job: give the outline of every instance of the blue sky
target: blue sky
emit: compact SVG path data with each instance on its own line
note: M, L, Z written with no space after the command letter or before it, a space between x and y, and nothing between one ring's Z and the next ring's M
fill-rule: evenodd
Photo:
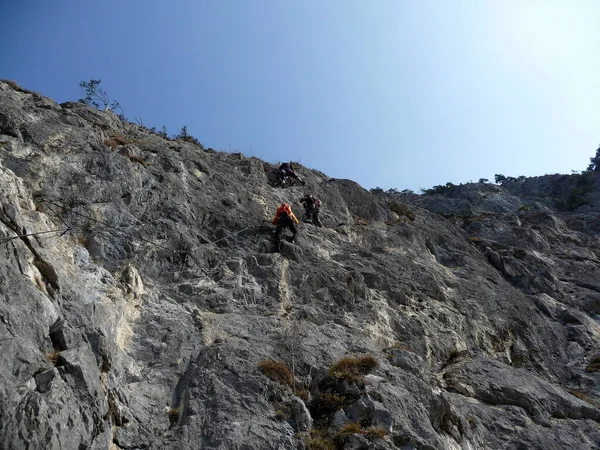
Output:
M80 98L79 80L99 79L112 98L120 102L127 117L176 133L183 125L206 146L229 151L238 151L270 161L295 160L333 177L353 179L367 188L379 187L417 190L448 182L461 183L500 173L511 176L562 173L584 169L600 142L600 34L598 1L534 0L374 0L285 0L105 0L101 3L78 0L0 0L0 78L8 78L61 102Z

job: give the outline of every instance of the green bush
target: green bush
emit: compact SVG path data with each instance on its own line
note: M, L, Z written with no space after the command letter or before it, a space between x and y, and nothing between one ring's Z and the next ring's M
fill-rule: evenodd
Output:
M571 189L567 198L558 204L559 208L568 211L573 211L583 205L588 204L588 202L585 198L586 194L591 193L594 189L594 176L592 172L586 172L579 175L571 175L576 179L575 187Z
M453 182L449 182L444 185L440 185L434 186L431 188L422 190L423 194L426 195L440 194L443 195L451 192L458 186L452 183Z
M188 134L187 130L187 126L184 125L181 129L179 134L176 135L172 137L177 140L183 140L183 141L191 143L198 146L202 149L204 149L204 147L202 143L196 138L189 134Z

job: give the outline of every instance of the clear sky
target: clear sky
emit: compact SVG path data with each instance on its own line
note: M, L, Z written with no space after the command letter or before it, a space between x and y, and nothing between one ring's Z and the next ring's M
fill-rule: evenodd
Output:
M61 102L80 98L79 80L99 79L111 98L120 102L128 119L141 118L146 126L167 126L169 133L177 133L182 125L208 147L240 152L270 161L295 160L334 177L354 179L367 188L417 189L448 182L461 183L500 173L510 176L562 173L584 169L600 143L600 0L253 0L0 0L0 78L8 78Z

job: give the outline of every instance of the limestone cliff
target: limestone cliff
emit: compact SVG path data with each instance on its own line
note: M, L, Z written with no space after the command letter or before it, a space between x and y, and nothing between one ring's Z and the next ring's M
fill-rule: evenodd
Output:
M56 104L48 98L0 83L0 449L369 449L599 449L600 437L600 179L596 174L536 178L501 186L470 184L441 195L372 194L350 180L334 179L300 166L306 187L275 188L268 184L268 165L258 159L213 150L179 140L167 140L134 123L122 124L115 115L75 103ZM279 202L290 202L299 216L301 193L312 192L322 200L324 229L301 223L297 244L284 243L281 253L272 253L270 219Z

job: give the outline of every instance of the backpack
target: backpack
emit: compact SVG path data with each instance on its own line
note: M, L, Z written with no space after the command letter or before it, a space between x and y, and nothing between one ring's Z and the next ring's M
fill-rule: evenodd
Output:
M278 217L283 214L287 215L291 215L292 211L290 206L284 203L279 206L276 212L276 216Z

